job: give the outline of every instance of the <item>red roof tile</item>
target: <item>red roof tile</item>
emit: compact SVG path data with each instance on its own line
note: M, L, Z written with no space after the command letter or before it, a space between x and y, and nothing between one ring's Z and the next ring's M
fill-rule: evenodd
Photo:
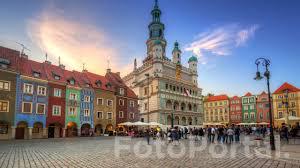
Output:
M47 80L47 76L43 66L43 63L40 63L32 60L21 58L20 61L20 74L23 75L39 79ZM34 76L34 73L39 73L39 77Z
M84 74L90 81L93 88L111 91L114 91L114 88L112 87L108 88L110 87L106 87L109 82L109 81L106 77L96 74L89 72L84 72ZM97 82L100 82L101 84L102 85L97 85Z
M278 94L282 93L286 90L288 90L290 92L299 92L300 90L300 89L286 82L278 88L274 93L274 94Z
M17 71L19 56L20 56L20 52L12 49L7 48L0 46L0 58L4 60L1 61L7 61L8 59L8 65L7 69L15 71Z
M230 98L226 95L219 95L215 96L212 96L208 97L206 101L210 102L211 101L216 101L227 100Z
M249 92L244 95L245 96L251 96L253 95Z
M237 100L241 99L241 98L237 96L234 96L229 99L233 100Z
M67 79L66 81L64 74L64 69L63 69L58 66L47 63L43 63L44 69L46 74L49 81L53 81L58 82L65 84L67 83ZM55 75L57 75L61 78L59 80L55 79Z

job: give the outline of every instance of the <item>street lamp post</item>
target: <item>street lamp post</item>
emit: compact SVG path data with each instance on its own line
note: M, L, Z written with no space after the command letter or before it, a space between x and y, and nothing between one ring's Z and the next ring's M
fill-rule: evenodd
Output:
M265 76L267 80L268 95L269 109L270 130L270 142L271 150L275 150L275 142L273 128L273 118L272 111L271 100L270 85L270 81L269 83L270 77L270 73L269 68L270 64L270 60L269 60L265 58L259 58L257 59L256 59L255 63L257 66L257 70L255 80L261 80L263 78L259 70L259 65L261 65L265 67L264 77Z
M150 94L149 96L150 90L150 85L149 78L150 76L148 72L146 75L145 73L145 75L147 79L148 90L147 95L147 119L149 125L150 122L150 118L149 114L150 110L149 103L149 98ZM149 126L148 124L148 129L150 129L150 124Z

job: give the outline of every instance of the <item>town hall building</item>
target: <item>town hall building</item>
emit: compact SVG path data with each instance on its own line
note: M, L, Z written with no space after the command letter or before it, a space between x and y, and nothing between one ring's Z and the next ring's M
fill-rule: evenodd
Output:
M169 125L173 122L174 125L198 125L203 123L203 101L202 90L198 85L198 71L197 73L198 59L194 56L190 57L188 61L189 66L187 67L183 66L181 58L181 52L178 41L174 43L174 47L172 53L172 59L169 59L166 55L166 50L167 42L164 36L165 25L160 20L162 12L159 8L157 0L155 2L154 8L151 12L152 16L152 21L149 25L149 37L146 43L147 47L147 55L144 59L142 64L139 68L135 59L134 62L134 70L123 78L124 82L138 95L140 115L141 120L145 122L158 122L165 125Z

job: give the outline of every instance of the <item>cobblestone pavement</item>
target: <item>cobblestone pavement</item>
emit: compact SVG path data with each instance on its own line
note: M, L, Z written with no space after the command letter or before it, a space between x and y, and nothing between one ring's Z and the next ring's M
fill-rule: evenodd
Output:
M292 159L281 157L287 156L286 152L282 155L271 153L267 155L262 154L262 148L253 145L248 148L241 144L224 145L222 144L211 144L207 146L202 146L200 141L194 142L194 140L181 140L179 145L173 144L168 144L164 141L151 141L151 145L146 145L145 139L134 139L118 137L91 137L87 138L46 139L36 140L26 140L0 141L0 168L21 167L101 167L105 168L114 167L132 168L137 167L143 167L147 168L154 167L176 168L193 167L231 167L235 168L240 167L252 167L257 168L261 167L265 168L269 167L274 168L300 168L300 158Z

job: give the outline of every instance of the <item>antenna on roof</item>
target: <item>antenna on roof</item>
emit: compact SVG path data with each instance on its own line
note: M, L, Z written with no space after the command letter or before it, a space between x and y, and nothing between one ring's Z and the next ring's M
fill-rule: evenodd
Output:
M83 63L83 67L82 71L85 71L85 63Z
M45 57L47 62L48 60L48 56L46 52Z
M107 59L107 73L110 73L111 72L110 65L110 61L111 60Z
M60 56L58 57L59 61L59 65L61 65L61 61Z
M24 50L26 50L30 51L30 49L28 49L24 44L17 42L15 43L19 44L22 48L22 49L20 53L20 57L24 54Z

